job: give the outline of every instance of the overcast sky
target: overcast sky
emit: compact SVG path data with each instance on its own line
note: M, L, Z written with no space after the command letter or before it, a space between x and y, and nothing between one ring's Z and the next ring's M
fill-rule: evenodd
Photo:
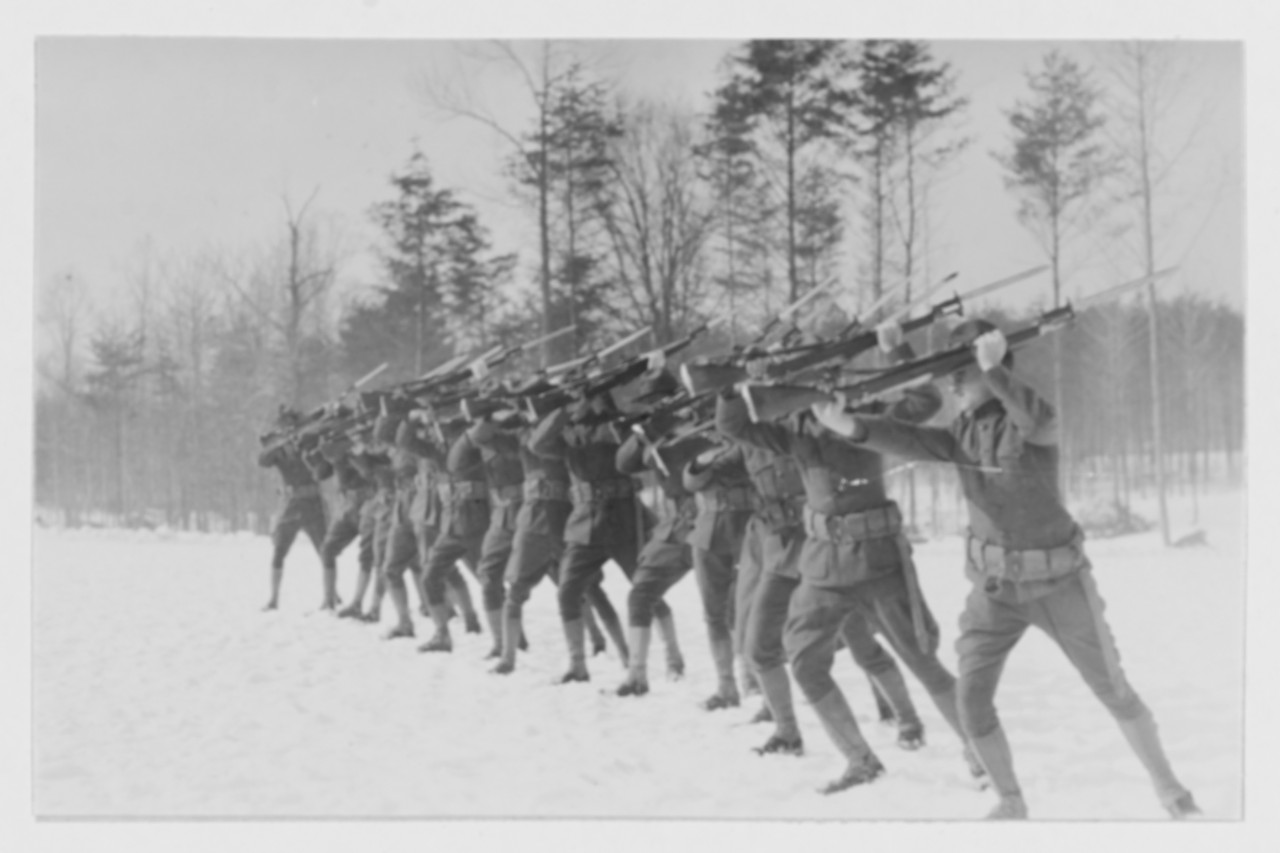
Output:
M182 257L210 247L234 251L280 236L283 196L297 206L318 188L314 209L339 222L354 253L345 268L348 289L370 281L377 273L369 245L377 238L366 211L390 195L386 177L406 161L416 139L429 156L437 180L477 206L500 251L519 251L525 280L536 262L532 212L513 207L499 170L508 145L499 135L473 122L445 119L430 109L421 81L469 79L477 97L505 127L521 132L529 126L531 103L515 73L470 58L485 42L52 37L39 40L36 50L36 281L70 271L83 277L100 303L111 304L146 247L159 256ZM961 271L961 285L972 286L1042 261L1041 250L1014 218L1015 200L1004 190L992 150L1007 144L1006 110L1027 93L1024 74L1055 46L1094 64L1098 47L1080 42L943 40L933 44L936 55L954 64L961 93L971 99L964 126L975 141L934 191L933 272ZM1170 119L1168 148L1180 145L1193 125L1198 128L1166 194L1160 265L1181 263L1184 274L1172 288L1189 287L1240 305L1243 293L1242 240L1243 49L1239 44L1202 42L1179 45L1192 69L1179 112ZM575 45L601 74L616 78L622 90L704 109L719 78L718 65L738 40L594 41ZM1137 274L1137 260L1078 247L1067 290L1083 293ZM1034 298L1046 292L1043 280L1005 298Z

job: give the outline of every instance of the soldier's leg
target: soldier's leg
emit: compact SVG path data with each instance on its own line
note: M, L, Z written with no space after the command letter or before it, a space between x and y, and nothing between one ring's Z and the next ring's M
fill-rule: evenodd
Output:
M732 562L723 555L696 547L693 551L694 568L702 603L710 650L717 677L717 691L702 704L707 711L739 706L740 700L733 670L732 608L735 574Z
M325 581L325 594L321 609L336 609L337 604L336 583L338 558L342 552L359 534L359 512L353 508L335 517L327 532L319 550ZM341 617L345 611L337 614Z
M447 597L447 586L446 579L451 569L456 570L456 562L470 553L469 541L464 538L452 536L446 533L438 537L425 564L423 583L428 609L435 627L434 635L425 643L419 646L420 652L451 652L452 642L448 626Z
M737 562L737 577L735 583L735 599L733 628L734 650L739 658L741 666L741 679L744 692L749 695L760 690L754 668L749 662L746 652L745 636L757 587L764 569L764 522L754 518L748 524ZM767 702L761 710L768 713Z
M651 543L644 551L639 564L632 576L632 586L628 599L629 621L631 645L627 677L616 692L622 696L640 696L648 692L647 667L648 648L651 640L652 624L656 616L656 605L670 588L689 571L691 556L688 546L675 543ZM683 671L683 664L672 623L669 636L664 630L668 651L668 670L678 677Z
M786 665L787 658L783 643L783 633L793 593L799 584L798 580L765 570L758 583L746 631L744 652L756 674L775 726L775 732L758 751L762 754L777 752L799 754L804 750L794 709L790 681Z
M387 639L412 638L415 634L404 576L406 572L413 572L417 567L419 557L412 525L402 516L398 515L389 532L384 572L386 587L396 611L397 623L383 637Z
M785 629L784 642L796 682L816 712L826 732L848 763L844 774L823 789L823 793L831 793L872 781L883 772L883 767L865 740L845 696L830 674L840 627L858 604L852 589L816 587L803 579L792 598L790 613Z
M273 526L272 535L272 549L270 583L271 587L270 598L262 610L273 610L278 608L285 559L301 527L301 517L295 499L289 498Z
M372 578L375 566L374 529L376 525L376 518L370 501L365 501L359 510L357 529L359 554L358 559L359 568L355 590L350 604L337 613L342 618L360 618L363 614L364 598Z
M895 660L875 638L872 626L874 617L860 607L855 607L841 624L839 632L856 663L867 675L871 681L874 695L890 705L892 715L898 722L898 745L904 749L915 750L924 744L924 730L902 674ZM952 693L952 707L954 710L954 693Z
M503 652L505 590L503 580L507 565L513 550L513 531L501 527L495 528L491 526L483 540L477 573L481 582L485 613L492 639L492 646L485 659L501 659Z
M675 556L669 556L665 553L671 549L688 549L683 544L655 543L648 545L643 549L637 550L632 546L633 539L628 535L619 537L611 548L610 556L634 586L637 570L642 562L652 562L656 565L676 560ZM684 661L679 646L673 615L669 606L660 596L654 601L647 593L642 608L651 611L653 619L657 621L665 645L668 673L677 679L684 673ZM685 566L691 566L691 556L686 555L682 558ZM629 667L636 654L632 651L628 656L627 666ZM652 529L653 525L651 521L645 523L645 529ZM648 551L654 551L654 557L647 556ZM645 519L650 518L646 510Z
M508 587L503 613L502 658L491 671L498 674L506 674L514 671L524 632L523 609L533 590L544 576L553 573L563 545L551 537L536 533L522 532L516 536L505 570Z
M566 544L559 571L560 583L557 599L564 629L569 660L569 668L559 683L589 681L589 674L586 665L584 629L582 615L584 595L591 585L599 582L603 564L609 557L609 549L599 546L571 542Z
M960 621L960 635L956 642L958 658L957 703L961 725L970 745L985 769L1000 800L988 817L1004 819L1026 818L1027 811L1016 775L1011 749L995 708L994 698L1007 657L1028 627L1027 615L1021 606L1000 601L984 592L982 586L974 585L969 594Z
M1162 744L1153 715L1128 681L1121 666L1117 646L1104 614L1105 605L1098 592L1091 568L1085 568L1073 579L1064 583L1052 594L1034 602L1030 609L1032 622L1047 633L1060 647L1094 693L1116 720L1123 734L1147 772L1161 803L1175 819L1199 812L1190 793L1176 777Z

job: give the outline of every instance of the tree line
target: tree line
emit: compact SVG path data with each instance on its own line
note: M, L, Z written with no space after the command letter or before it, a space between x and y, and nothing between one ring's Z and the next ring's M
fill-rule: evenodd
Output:
M505 126L467 88L424 77L420 97L436 115L475 121L505 142L501 176L538 237L526 253L501 254L463 188L442 187L420 149L389 177L384 199L365 212L379 232L377 278L341 304L335 294L352 249L310 198L300 205L283 198L279 226L260 246L181 257L145 253L129 274L130 306L120 317L95 314L89 284L70 272L40 283L35 500L73 523L98 513L186 526L261 529L273 504L271 479L256 467L257 436L279 403L314 406L384 361L388 380L411 378L457 354L573 325L525 367L565 360L644 324L662 344L707 318L726 318L704 344L713 348L748 338L781 308L818 286L852 297L851 312L887 296L890 307L911 300L929 281L934 186L976 140L963 131L968 102L956 71L921 41L760 40L744 43L723 58L718 85L701 111L633 97L563 45L486 45L478 59L523 81L534 115L526 126ZM1243 318L1228 308L1196 297L1158 298L1152 289L1145 304L1091 312L1025 357L1063 412L1069 490L1103 470L1118 502L1174 478L1207 478L1214 460L1237 460L1243 437ZM1052 303L1059 304L1072 259L1082 253L1134 254L1126 269L1149 274L1163 254L1155 210L1177 157L1163 158L1161 115L1174 95L1175 47L1140 43L1117 46L1097 72L1054 50L1026 75L1026 96L1008 109L1005 138L982 141L1000 164L1019 219L1039 241L1052 270ZM852 319L830 299L809 320L815 335Z

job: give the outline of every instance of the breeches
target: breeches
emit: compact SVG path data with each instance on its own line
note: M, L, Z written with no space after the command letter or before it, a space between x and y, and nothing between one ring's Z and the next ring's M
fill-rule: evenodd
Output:
M797 578L786 577L765 570L760 577L749 610L744 638L743 654L757 672L764 671L786 664L786 654L782 639L792 596L800 582Z
M323 554L322 547L325 537L326 519L323 499L318 495L303 497L290 497L273 525L272 538L273 550L271 567L278 569L283 567L285 559L299 531L304 531L311 540L318 553Z
M626 536L609 543L588 544L572 542L566 543L559 567L560 586L558 592L558 602L562 621L569 622L582 618L583 597L594 587L599 587L603 579L603 564L611 559L618 564L629 580L633 577L637 564L638 555L633 536ZM655 615L662 616L670 612L665 603L659 601L654 608Z
M734 560L730 556L694 547L693 558L695 573L703 606L703 612L709 635L712 640L729 640L734 619L734 599L737 577L734 567Z
M669 611L662 598L666 591L687 574L692 566L692 556L690 547L682 543L650 543L643 551L639 565L632 576L632 588L628 597L629 625L633 627L649 627L661 604L664 610Z
M837 633L843 634L858 664L872 674L881 674L894 664L872 634L873 628L878 626L896 653L932 696L943 693L955 687L955 679L937 658L939 632L935 620L921 601L927 639L924 649L920 647L913 626L910 598L902 577L896 576L847 587L818 587L804 580L793 597L790 616L786 625L784 642L795 680L811 702L819 701L836 686L830 672L835 652Z
M465 560L469 566L474 567L478 565L483 543L483 536L460 537L446 532L437 538L427 559L424 574L424 587L428 605L441 606L445 603L446 585L450 574L457 571L456 563L460 559Z
M370 571L373 564L373 542L371 517L364 512L363 507L354 507L347 510L330 525L321 548L322 563L327 567L333 567L342 551L359 536L359 565L362 572Z
M971 589L960 622L960 635L955 645L959 657L958 702L962 725L968 737L981 737L994 731L1000 724L993 700L1006 659L1029 625L1034 625L1046 633L1059 646L1096 696L1118 720L1132 720L1146 711L1144 703L1125 678L1112 633L1104 617L1105 604L1099 596L1091 568L1087 566L1043 596L1030 601L1012 603L990 597L979 584Z
M513 550L514 532L503 525L495 526L491 525L484 537L481 548L481 555L475 572L481 585L485 611L497 610L502 608L505 596L503 581L506 568Z

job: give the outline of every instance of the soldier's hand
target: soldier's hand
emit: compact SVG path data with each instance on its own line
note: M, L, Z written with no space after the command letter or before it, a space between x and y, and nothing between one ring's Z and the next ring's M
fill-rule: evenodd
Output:
M843 394L835 391L834 398L830 401L814 403L811 408L814 415L821 424L833 432L846 437L851 437L856 433L858 425L856 416L846 410L847 400Z
M877 325L876 330L877 344L884 353L891 353L903 343L903 330L901 324L894 320L889 320Z
M1001 363L1007 352L1007 340L1002 332L998 330L993 330L982 335L974 340L973 345L977 362L981 370L985 373Z
M666 364L666 355L661 349L657 349L646 354L646 368L647 372L656 372L662 369Z

